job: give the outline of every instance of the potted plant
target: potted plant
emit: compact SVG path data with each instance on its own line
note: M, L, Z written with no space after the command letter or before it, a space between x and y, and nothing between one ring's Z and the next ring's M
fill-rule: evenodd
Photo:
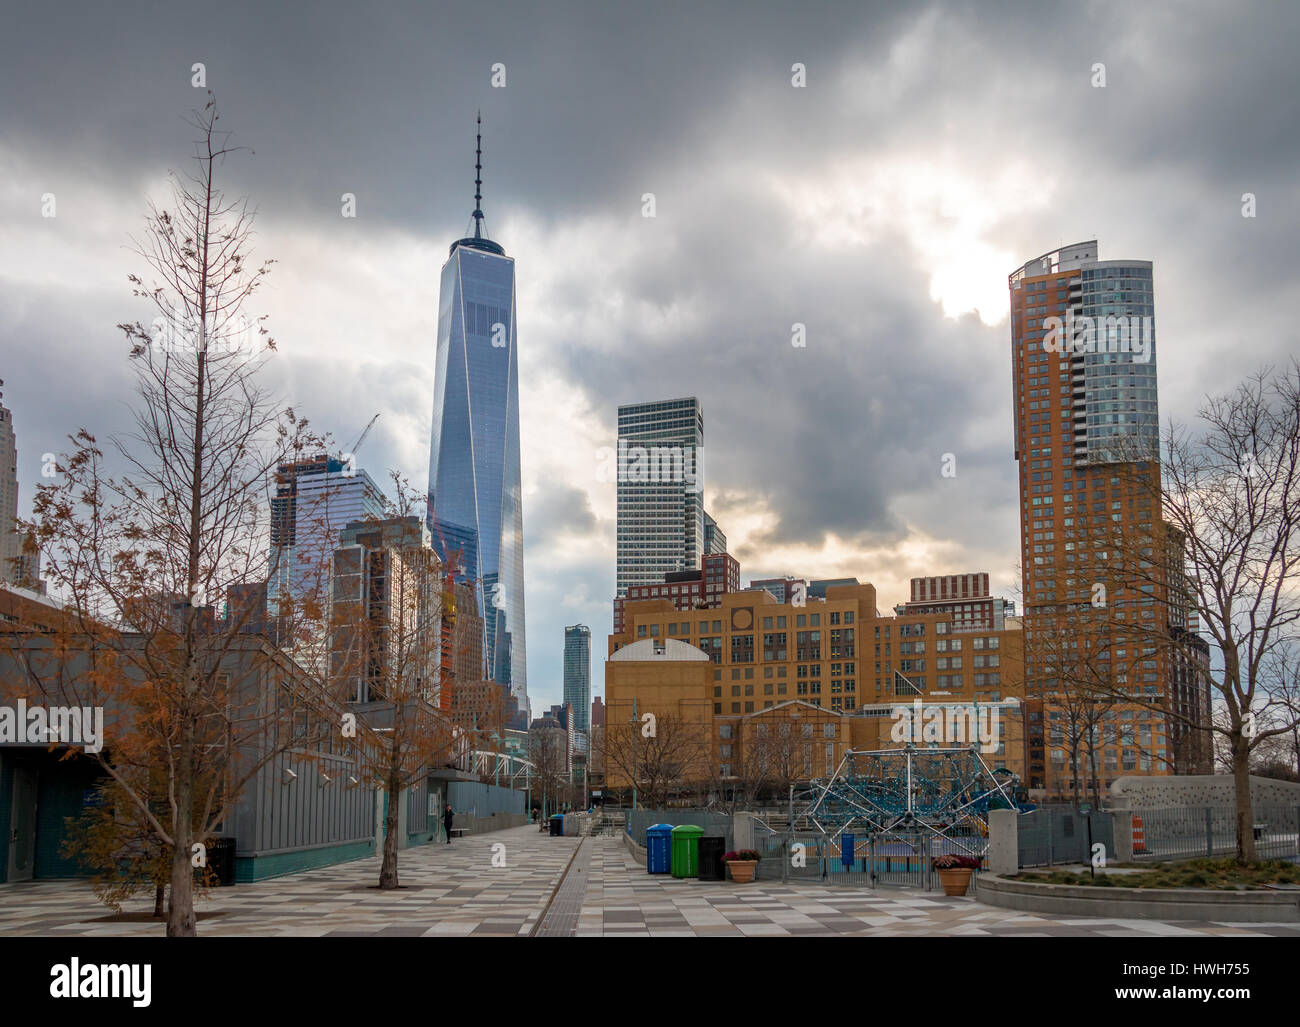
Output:
M722 860L732 880L737 883L748 883L754 879L757 864L761 857L756 850L748 849L728 852L723 855Z
M938 871L945 895L952 896L964 896L968 890L973 872L982 866L982 858L948 853L935 857L932 861L932 868Z

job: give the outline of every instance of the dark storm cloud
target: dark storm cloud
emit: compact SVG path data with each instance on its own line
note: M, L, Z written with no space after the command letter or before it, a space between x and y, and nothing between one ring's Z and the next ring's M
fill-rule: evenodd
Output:
M934 285L950 229L963 215L908 179L975 182L967 207L988 216L951 237L955 246L979 241L957 273L996 298L1011 268L1059 244L1098 236L1103 255L1155 261L1162 415L1190 416L1200 395L1296 349L1294 250L1300 219L1300 83L1292 51L1300 17L1293 5L988 4L539 4L89 5L11 11L0 39L0 315L7 403L16 413L24 504L40 474L37 459L81 423L102 433L124 424L131 383L117 322L140 315L124 289L126 229L138 228L146 188L185 162L193 132L180 119L203 95L190 86L191 63L202 62L236 140L257 151L229 162L228 192L249 194L262 211L257 256L281 258L267 297L283 347L270 379L316 425L346 444L382 409L361 461L368 468L398 467L425 485L438 268L472 210L473 111L484 111L484 203L491 233L520 256L519 286L548 281L519 317L524 369L554 373L605 428L590 448L611 444L617 403L694 393L705 402L708 488L721 504L759 502L775 519L746 547L746 572L799 571L763 566L765 548L840 539L881 552L918 532L948 544L960 566L913 567L897 556L861 576L986 569L1001 576L1015 560L1017 527L1006 324L945 315ZM586 495L591 459L573 456L573 478L542 477L525 505L529 578L529 664L535 706L558 699L560 627L584 619L599 639L608 628L613 555L547 565L575 535L609 546ZM38 223L39 195L59 196L59 221ZM357 194L358 220L341 221L341 193ZM1240 217L1243 192L1257 194L1259 218ZM793 62L807 64L807 89L790 88ZM844 192L878 173L880 194ZM639 217L644 192L656 194L658 217ZM807 348L790 346L792 323L807 325ZM956 454L957 478L939 476L942 454ZM524 423L528 439L547 440L549 423ZM506 65L507 88L490 87L493 63ZM1094 62L1106 63L1106 88L1089 84ZM1007 168L1021 191L1010 198L999 175Z

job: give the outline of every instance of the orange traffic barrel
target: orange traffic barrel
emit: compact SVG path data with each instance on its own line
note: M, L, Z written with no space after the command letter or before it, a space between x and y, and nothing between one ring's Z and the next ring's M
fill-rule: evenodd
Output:
M1132 815L1132 850L1134 854L1142 853L1146 853L1144 826L1142 818L1137 815Z

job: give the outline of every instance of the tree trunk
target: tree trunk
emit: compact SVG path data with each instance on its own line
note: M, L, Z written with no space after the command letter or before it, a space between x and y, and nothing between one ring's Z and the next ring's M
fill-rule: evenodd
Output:
M191 844L189 837L191 832L177 830L177 843L173 849L171 868L170 899L168 906L166 936L171 937L193 937L197 936L193 899L193 872L191 864ZM183 840L179 837L182 833L186 836Z
M193 837L193 804L194 794L193 765L195 718L182 713L175 783L175 809L171 871L171 889L166 933L168 937L193 937L197 935L193 896L193 870L191 864ZM192 687L192 675L188 678L187 694ZM188 613L193 613L192 605Z
M1237 724L1235 732L1231 735L1236 816L1236 858L1238 864L1243 865L1254 862L1257 858L1253 827L1253 809L1250 785L1250 769L1249 764L1250 740L1241 734L1241 725Z
M155 888L155 901L153 913L153 918L160 918L164 916L165 910L165 902L166 886L162 884L157 884Z
M390 771L387 782L388 806L385 824L385 837L379 887L384 891L399 888L398 869L398 845L399 813L398 806L401 796L401 780L398 774Z

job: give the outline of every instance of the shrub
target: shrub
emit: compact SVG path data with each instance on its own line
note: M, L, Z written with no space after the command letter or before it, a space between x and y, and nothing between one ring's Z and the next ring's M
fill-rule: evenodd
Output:
M978 857L948 853L935 857L932 861L932 868L937 869L963 869L978 870L982 865L982 859Z
M762 858L757 851L750 849L726 852L721 859L724 864L728 862L736 861L737 862L758 861Z

